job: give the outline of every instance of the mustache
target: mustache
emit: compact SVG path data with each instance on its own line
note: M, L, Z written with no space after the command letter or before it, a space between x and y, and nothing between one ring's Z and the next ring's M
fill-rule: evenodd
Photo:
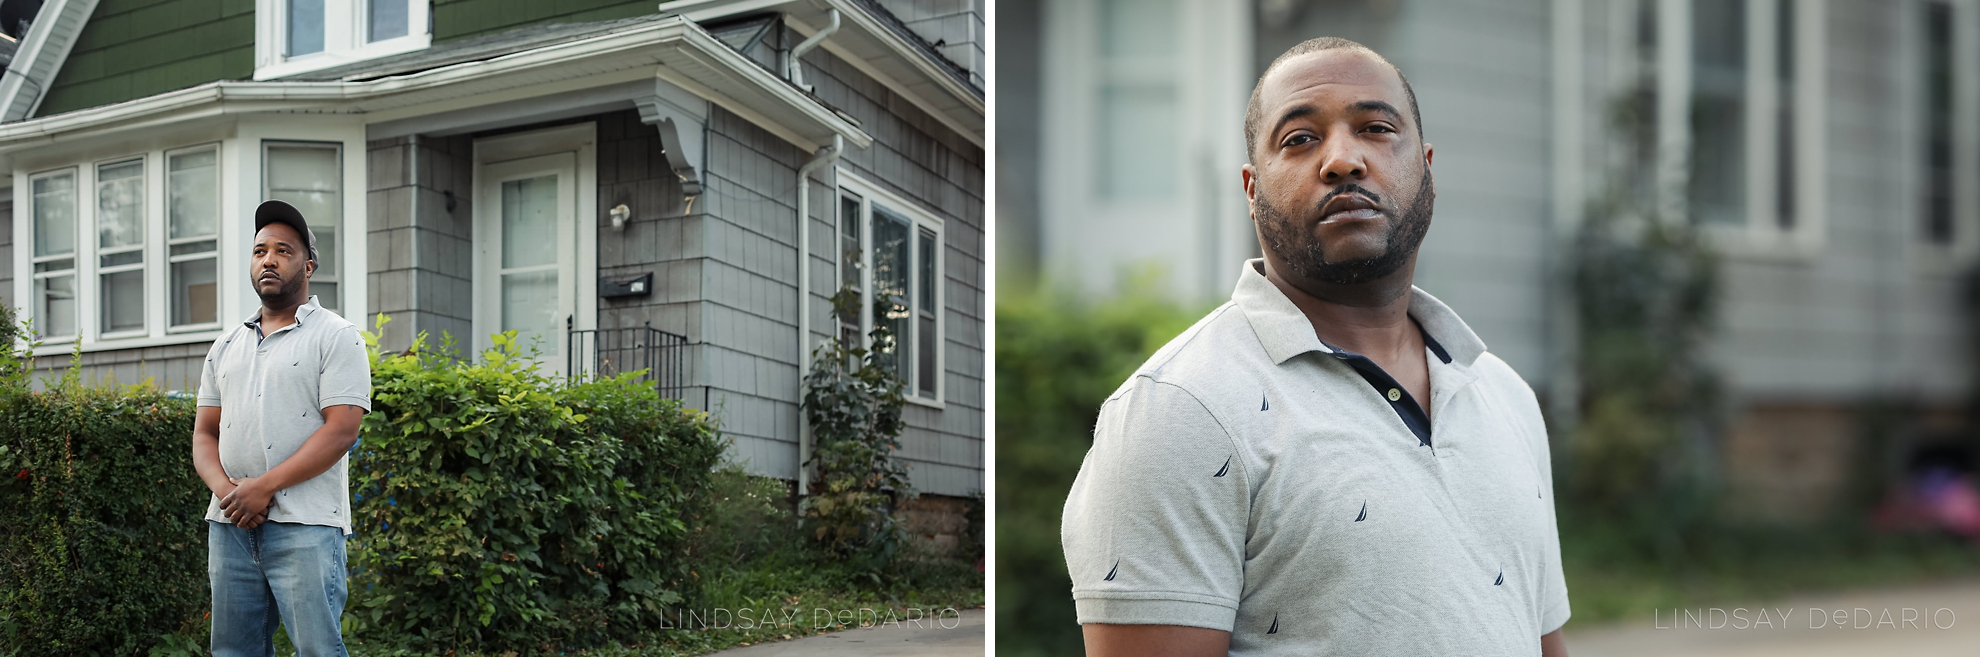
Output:
M1350 193L1362 195L1379 208L1384 205L1382 197L1376 193L1353 183L1344 183L1319 200L1315 207L1315 211L1321 211L1332 201L1339 196Z

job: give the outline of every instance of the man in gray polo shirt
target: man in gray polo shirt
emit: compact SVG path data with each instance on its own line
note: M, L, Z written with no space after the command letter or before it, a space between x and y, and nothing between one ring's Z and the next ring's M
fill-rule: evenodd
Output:
M300 655L344 655L339 623L346 594L345 538L351 531L346 463L363 415L369 411L370 370L362 338L354 324L325 309L308 292L308 279L317 264L315 240L300 212L285 202L268 200L256 210L250 277L263 304L257 313L216 340L203 366L193 438L194 465L213 495L206 514L209 531L209 576L213 599L211 650L216 657L272 654L276 626L284 627Z
M1417 249L1430 224L1434 188L1414 96L1398 70L1364 46L1340 39L1317 39L1298 45L1270 65L1253 92L1245 128L1251 159L1242 176L1265 258L1246 263L1232 299L1153 355L1103 406L1090 449L1066 503L1062 538L1089 655L1565 655L1558 630L1570 616L1554 517L1546 433L1533 392L1446 305L1412 285Z

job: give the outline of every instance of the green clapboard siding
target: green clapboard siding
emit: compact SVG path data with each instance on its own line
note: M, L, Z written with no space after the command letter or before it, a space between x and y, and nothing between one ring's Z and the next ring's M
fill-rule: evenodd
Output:
M252 78L254 67L254 0L101 0L47 91L37 114L46 116L140 98L220 80Z
M436 43L502 32L539 23L583 22L627 18L658 13L656 9L661 0L555 0L434 0L432 5L434 37Z

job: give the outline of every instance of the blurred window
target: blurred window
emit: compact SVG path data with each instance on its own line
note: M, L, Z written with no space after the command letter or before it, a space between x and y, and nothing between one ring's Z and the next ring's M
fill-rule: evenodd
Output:
M1688 206L1694 223L1740 224L1745 220L1746 165L1747 49L1747 0L1692 0L1691 140L1692 152L1688 190Z
M1102 0L1099 9L1097 112L1093 115L1098 189L1102 198L1153 200L1171 198L1177 193L1180 182L1177 142L1180 117L1178 85L1180 28L1180 9L1175 0Z
M885 326L892 337L890 342L864 345L877 351L881 363L904 378L907 398L939 404L942 398L943 306L943 222L914 204L841 170L839 203L840 277L843 288L853 291L861 314L856 324L841 319L841 338L859 346L874 328Z
M1922 24L1924 119L1923 126L1924 186L1922 203L1924 236L1932 244L1950 244L1954 242L1953 142L1954 87L1953 32L1952 7L1946 2L1929 2L1923 6Z

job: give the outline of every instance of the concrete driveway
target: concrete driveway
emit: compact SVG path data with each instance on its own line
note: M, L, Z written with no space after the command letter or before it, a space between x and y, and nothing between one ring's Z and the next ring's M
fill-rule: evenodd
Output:
M942 624L953 627L944 627L931 623L925 626L896 628L891 626L852 629L796 639L727 650L712 654L718 657L903 657L911 656L942 657L980 656L985 654L985 609L962 610L959 622L953 616Z
M1980 581L1967 580L1926 585L1792 598L1775 602L1660 611L1645 617L1607 626L1568 629L1565 636L1569 653L1575 657L1787 657L1870 656L1877 657L1980 656Z

